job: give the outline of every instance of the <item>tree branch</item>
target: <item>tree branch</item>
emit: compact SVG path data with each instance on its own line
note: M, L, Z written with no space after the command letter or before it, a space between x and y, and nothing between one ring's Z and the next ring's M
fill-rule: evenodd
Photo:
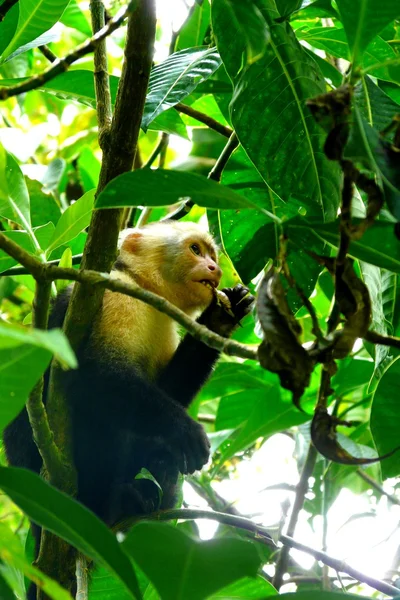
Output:
M62 462L60 453L54 441L52 433L49 424L46 411L42 400L43 390L43 375L40 380L36 385L31 393L26 405L29 419L33 433L33 437L43 461L44 466L48 475L48 479L55 485L62 481L65 475L64 465ZM36 281L36 287L35 296L33 304L33 327L46 330L47 326L51 289L51 281Z
M309 487L309 479L312 475L314 469L317 456L317 452L313 445L310 444L307 456L299 482L296 488L296 494L287 530L288 536L293 537L296 527L299 515L304 503L305 496ZM275 574L273 580L273 584L279 592L279 590L283 582L283 577L286 571L289 557L289 546L285 545L281 551L277 562Z
M193 108L182 103L177 103L174 107L177 111L182 113L193 118L206 125L211 129L215 131L228 138L232 135L233 131L230 127L223 125L216 120L201 112Z
M109 131L112 119L112 106L110 84L108 70L108 63L106 43L105 37L96 47L94 51L94 78L96 98L96 107L99 130L99 144L102 149L103 140L105 133ZM102 0L91 0L90 5L90 10L93 32L96 33L102 29L105 25L105 12Z
M41 281L68 280L74 281L84 284L85 289L92 287L103 290L108 289L112 291L124 294L140 300L169 316L180 324L195 338L203 342L211 347L227 354L255 360L257 359L257 349L220 336L194 320L164 298L142 288L138 284L124 282L113 278L108 274L90 270L78 270L71 268L63 268L41 262L18 245L0 232L0 249L4 250L11 256L25 266L36 280L39 276Z
M365 340L370 342L374 344L378 344L392 347L400 349L400 338L392 336L386 336L374 331L370 330L366 334L364 338Z
M94 50L99 43L118 28L120 27L127 16L134 8L135 2L131 1L126 8L119 12L117 16L109 22L107 26L81 45L75 50L63 58L55 61L52 66L45 70L40 74L32 77L22 83L12 87L0 87L0 100L5 100L11 97L16 96L41 87L46 83L54 78L58 75L68 70L70 65L87 54Z
M229 159L234 151L239 145L239 141L235 132L233 132L230 137L226 145L217 160L214 166L209 173L208 178L215 181L219 183L221 179L222 173Z

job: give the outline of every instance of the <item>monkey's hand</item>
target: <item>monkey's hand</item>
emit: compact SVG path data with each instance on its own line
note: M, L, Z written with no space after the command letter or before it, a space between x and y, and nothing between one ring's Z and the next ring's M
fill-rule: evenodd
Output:
M182 413L178 419L174 419L171 428L171 432L167 439L167 444L178 465L179 471L183 474L193 473L194 471L199 470L207 463L210 452L210 443L206 434L202 426L194 420L182 409Z
M206 325L209 329L222 336L229 337L238 326L241 320L251 311L255 298L249 293L249 289L245 287L241 284L237 284L234 288L225 288L220 291L227 297L229 303L225 302L223 303L218 301L218 297L215 297L210 305L203 313L198 320L199 323Z

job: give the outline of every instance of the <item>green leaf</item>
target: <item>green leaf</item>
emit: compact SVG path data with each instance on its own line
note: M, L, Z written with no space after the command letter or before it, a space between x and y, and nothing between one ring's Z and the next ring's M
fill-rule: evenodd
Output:
M0 575L0 597L4 600L15 600L16 596L15 596L13 591L9 586L5 579L4 579L2 575Z
M398 81L400 76L400 65L398 61L398 56L393 49L388 43L378 36L371 43L368 47L363 56L362 63L364 70L381 79L389 81ZM332 27L316 27L309 29L300 29L296 31L298 37L316 48L320 49L337 58L351 59L350 52L344 30L340 28Z
M67 339L61 330L45 331L17 326L4 323L0 323L0 430L10 423L19 413L26 402L31 391L49 365L53 353L64 366L75 368L77 364L75 357Z
M27 230L31 228L30 213L29 196L24 177L18 164L10 154L6 153L0 144L0 215L15 222L23 228Z
M217 40L217 45L227 71L234 85L234 94L230 105L231 119L239 139L248 155L266 182L281 199L289 204L294 201L300 202L309 215L324 215L328 219L334 218L339 204L339 169L332 161L328 161L323 152L325 135L314 121L305 104L308 98L326 92L325 82L316 63L299 44L288 23L276 23L277 13L264 6L260 9L269 27L271 37L261 60L243 68L243 57L246 50L246 42L239 28L228 17L226 10L226 0L214 0L212 4L213 29Z
M66 336L61 329L43 330L23 327L2 322L0 324L0 348L7 348L16 347L22 345L29 345L48 350L61 363L63 367L76 368L77 364L75 356Z
M51 358L51 353L46 350L30 345L20 345L12 347L2 347L3 339L4 338L0 337L0 430L4 429L19 413L26 402L31 391L49 365Z
M286 17L290 16L291 13L299 9L300 8L302 4L302 0L276 0L276 5L279 12L282 17Z
M0 55L9 44L15 32L17 25L18 21L19 9L19 4L17 3L8 11L4 20L0 24ZM2 5L5 0L3 0L0 5Z
M333 592L317 591L296 591L296 600L338 600L340 593ZM280 600L293 600L293 593L289 593L280 595ZM360 600L360 596L346 593L346 600ZM364 596L362 597L366 600L373 600L373 598Z
M58 266L64 268L72 268L72 253L71 248L67 247L62 255ZM60 293L63 289L69 285L70 281L62 280L56 280L55 282L57 290L57 293Z
M146 131L149 125L160 113L181 101L193 91L197 85L209 78L221 64L220 57L214 48L207 49L201 48L192 48L174 53L163 62L155 66L151 71L148 91L142 121L142 128Z
M31 222L33 227L37 227L45 224L51 222L55 225L61 216L61 212L59 207L53 196L50 194L45 194L42 190L42 184L37 181L26 179L27 186L30 198L30 208Z
M389 452L399 446L398 424L400 417L400 405L398 401L398 384L400 373L400 357L398 357L390 365L379 381L374 394L371 410L370 427L379 455ZM384 478L395 477L400 474L400 466L399 455L397 452L381 462L382 474Z
M180 30L176 48L177 51L187 48L202 46L205 43L204 40L206 33L210 25L211 10L209 2L203 2L202 4L196 3L192 13Z
M360 267L363 278L368 288L372 307L372 321L371 328L375 331L383 335L392 335L392 323L395 299L396 295L396 275L390 272L364 262L360 260ZM375 360L375 369L379 370L381 366L388 368L387 358L393 352L389 346L377 345L372 345L372 351L370 351Z
M135 525L122 544L123 548L135 561L154 585L163 600L203 600L219 589L245 576L254 577L260 564L260 558L253 543L233 538L215 539L203 542L195 540L175 527L166 524L146 522Z
M370 169L374 171L384 189L385 199L391 212L397 220L400 220L400 160L398 152L392 149L389 142L383 139L374 128L369 125L363 118L359 109L355 106L353 112L353 120L349 140L344 150L345 157L361 162Z
M247 404L248 416L238 434L222 454L219 462L220 466L237 452L245 449L253 443L260 437L268 437L276 433L281 432L293 426L306 422L310 420L310 416L298 410L292 403L291 395L280 388L276 382L276 386L265 390L254 391L252 395L252 402ZM217 422L221 426L221 418L218 422L219 411L225 410L229 410L229 407L224 408L223 402L221 402L217 418ZM238 400L234 396L233 401ZM226 422L224 426L226 429Z
M15 50L33 40L51 28L60 18L70 0L19 0L19 16L17 28L13 38L8 46L3 53L3 60L12 54Z
M200 206L219 209L224 208L248 208L252 206L245 198L226 187L199 175L178 171L157 169L157 170L144 169L122 174L111 181L99 195L95 204L95 208L112 208L141 205L146 206L168 206L188 198Z
M66 26L75 29L83 34L88 37L91 37L92 31L90 25L83 12L79 6L76 0L70 0L59 21Z
M95 189L92 189L71 205L67 209L61 216L56 226L55 230L47 248L47 254L50 255L53 250L67 243L74 238L89 225L93 208Z
M49 485L33 472L23 469L0 467L0 488L34 521L67 541L89 557L98 560L110 569L125 585L135 598L141 598L135 573L128 558L121 549L114 534L108 529L106 525L85 507L73 499Z
M149 125L148 129L154 131L162 131L166 133L177 135L185 139L189 139L186 126L181 117L179 113L173 108L171 108L159 114Z
M352 53L352 62L356 64L369 44L378 33L388 24L400 15L400 6L396 0L362 0L355 2L352 0L337 0L337 4L341 18Z
M392 120L399 112L399 105L396 103L375 84L370 77L364 76L354 90L354 98L364 120L372 126L379 132L383 130L390 124Z
M0 556L1 560L19 570L23 572L25 576L35 583L39 583L46 595L55 600L71 600L70 594L60 586L57 582L52 580L46 575L30 563L25 557L25 553L18 536L16 536L12 530L2 523L0 523ZM15 599L14 593L8 597L4 588L5 582L1 577L0 582L0 596L2 600Z
M212 600L237 600L263 600L266 598L278 595L278 593L272 585L262 577L259 576L255 578L243 578L228 586L220 590L209 599Z
M4 64L14 59L24 53L32 49L57 41L59 37L58 34L53 31L49 31L44 33L38 37L31 41L19 47L6 58L4 60Z

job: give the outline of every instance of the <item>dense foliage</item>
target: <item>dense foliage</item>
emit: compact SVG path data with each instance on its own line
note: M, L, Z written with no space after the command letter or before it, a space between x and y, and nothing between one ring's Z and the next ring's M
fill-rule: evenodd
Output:
M375 579L360 565L360 573L329 556L330 513L344 489L358 496L360 510L344 526L368 513L367 524L383 509L388 520L398 520L400 470L398 394L400 329L400 3L393 0L196 0L169 45L169 24L158 22L157 51L142 116L132 103L132 119L142 119L134 169L98 185L102 158L94 80L93 45L80 47L93 35L89 16L104 3L73 0L0 0L0 430L16 417L53 359L67 369L77 366L73 350L61 330L42 331L33 301L43 280L49 276L52 296L68 282L39 269L51 260L66 269L79 266L93 213L111 214L110 209L122 208L124 224L136 225L168 216L206 222L221 247L224 287L241 280L257 295L258 313L246 318L229 355L224 355L190 412L204 423L212 442L212 463L201 474L189 479L188 501L214 510L218 527L211 540L200 541L202 509L164 515L171 523L137 522L122 541L84 507L30 472L0 466L0 598L24 600L26 580L38 581L49 598L65 600L71 595L31 564L32 543L27 516L63 538L97 563L88 596L92 600L152 599L265 598L288 590L301 599L327 600L347 590L374 598L395 596L400 566L398 528L389 534L386 581ZM106 3L108 69L112 106L116 100L126 42L124 24L110 20L127 2ZM244 466L260 464L260 481L252 481L263 506L260 519L240 503ZM309 571L287 553L294 540L308 544L295 529L298 521L318 535L305 551L316 558ZM297 465L299 485L280 479L266 490L263 475L283 467L285 460ZM292 441L286 458L263 452L270 441L284 432ZM280 527L289 512L286 538L267 516L286 497L292 502L291 512L283 505ZM128 2L131 20L138 6L151 0ZM223 494L236 479L240 484L228 498ZM347 548L336 549L336 558L347 559Z

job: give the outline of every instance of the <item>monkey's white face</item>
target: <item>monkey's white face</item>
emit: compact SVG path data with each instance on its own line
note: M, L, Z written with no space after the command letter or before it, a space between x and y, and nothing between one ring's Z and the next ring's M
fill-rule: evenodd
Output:
M179 255L174 257L174 260L168 261L169 265L168 273L165 271L165 276L172 284L175 295L174 303L184 310L204 310L211 302L213 297L214 291L218 286L221 278L222 272L217 262L215 249L198 236L195 237L191 236L189 238L182 241L181 248Z
M161 295L189 314L194 314L205 309L212 301L214 289L218 287L222 273L217 261L217 252L215 244L211 236L197 225L189 222L173 222L163 224L159 223L148 226L143 230L132 230L125 239L122 245L121 253L127 265L134 274L136 279L143 287Z

